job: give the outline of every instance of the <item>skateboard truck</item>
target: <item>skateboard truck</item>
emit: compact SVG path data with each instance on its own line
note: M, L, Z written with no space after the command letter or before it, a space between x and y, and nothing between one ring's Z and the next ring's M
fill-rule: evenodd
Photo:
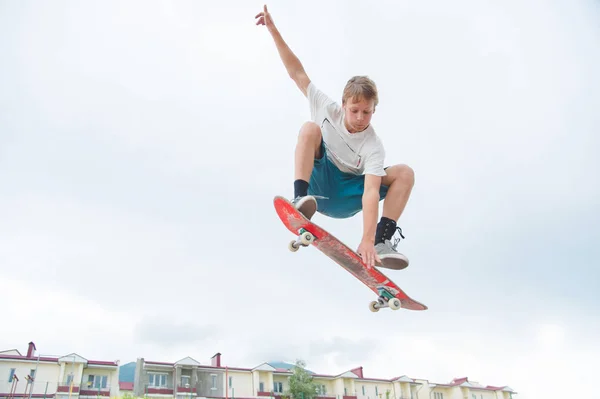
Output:
M373 312L378 312L382 308L388 307L393 310L397 310L401 308L401 301L393 295L386 289L382 286L378 287L379 296L377 301L372 301L369 305L370 310Z
M315 236L311 233L303 228L299 229L297 238L289 243L288 247L290 251L295 252L302 246L308 247L315 239Z

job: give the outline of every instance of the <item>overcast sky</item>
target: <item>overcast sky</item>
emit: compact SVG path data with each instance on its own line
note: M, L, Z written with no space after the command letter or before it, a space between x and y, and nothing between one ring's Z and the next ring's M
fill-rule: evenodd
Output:
M0 349L18 348L23 353L32 339L42 354L77 353L89 359L133 361L138 357L173 362L189 355L206 364L217 351L228 366L253 367L265 361L305 359L311 371L334 374L362 365L366 377L391 378L403 374L440 383L466 376L483 384L512 386L522 399L580 397L595 389L600 345L599 256L600 194L598 149L600 145L600 5L594 0L424 1L274 1L268 4L276 24L316 85L337 100L350 76L365 73L378 83L381 101L372 123L387 148L387 164L408 163L416 172L416 185L400 224L406 237L400 248L412 262L407 270L385 272L416 299L430 306L428 311L368 311L372 292L314 248L291 253L286 247L292 237L274 213L272 198L293 195L293 153L299 126L310 117L308 103L286 73L267 30L254 24L263 3L243 1L4 1L0 2L0 299L3 307ZM363 231L361 214L349 220L332 220L319 215L314 220L356 249Z

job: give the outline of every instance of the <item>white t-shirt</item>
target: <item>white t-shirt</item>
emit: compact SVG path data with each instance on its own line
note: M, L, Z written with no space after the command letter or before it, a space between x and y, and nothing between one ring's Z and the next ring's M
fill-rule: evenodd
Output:
M307 88L307 97L309 102L312 121L320 126L328 157L341 171L357 175L368 174L379 176L385 176L384 164L385 152L382 142L370 124L363 132L351 133L346 129L344 122L344 111L341 105L331 99L310 82Z

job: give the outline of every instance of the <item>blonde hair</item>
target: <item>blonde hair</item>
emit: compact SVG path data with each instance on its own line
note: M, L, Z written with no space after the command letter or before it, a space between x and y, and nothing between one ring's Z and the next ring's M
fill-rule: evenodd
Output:
M360 101L361 99L370 100L374 100L374 106L377 106L379 100L377 87L373 80L366 76L355 76L349 79L343 91L342 102L344 105L349 98L355 101Z

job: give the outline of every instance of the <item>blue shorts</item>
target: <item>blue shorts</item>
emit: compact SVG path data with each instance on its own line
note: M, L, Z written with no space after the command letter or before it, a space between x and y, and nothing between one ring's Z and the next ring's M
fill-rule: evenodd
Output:
M362 198L364 190L364 184L365 176L346 173L339 170L336 165L328 159L325 146L322 140L320 151L321 157L314 160L314 165L309 184L308 195L327 197L326 199L317 198L318 212L330 217L339 219L351 217L362 210ZM384 199L388 190L388 186L380 185L380 201Z

